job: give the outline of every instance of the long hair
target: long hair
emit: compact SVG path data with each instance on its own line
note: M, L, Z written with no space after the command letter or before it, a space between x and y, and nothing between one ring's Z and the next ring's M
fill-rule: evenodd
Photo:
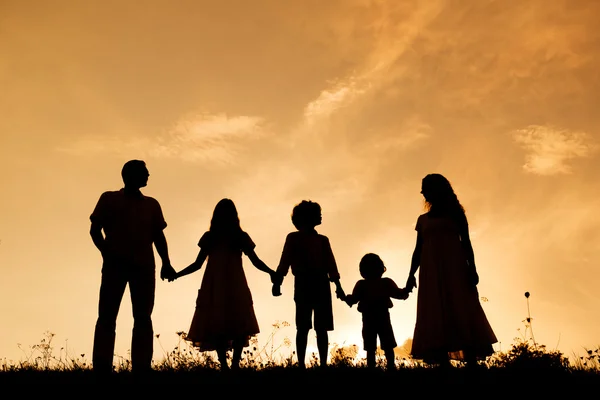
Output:
M425 198L425 209L433 215L438 215L449 216L456 219L459 222L466 222L466 217L465 210L454 191L453 187L448 179L442 175L437 173L433 173L425 176L422 181L422 192Z
M231 199L225 198L220 200L215 207L211 221L209 230L219 235L234 235L242 231L237 209L234 203Z

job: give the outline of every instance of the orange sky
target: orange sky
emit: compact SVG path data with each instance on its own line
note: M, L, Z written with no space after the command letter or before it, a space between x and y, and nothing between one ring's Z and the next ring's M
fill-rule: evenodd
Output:
M97 307L101 259L89 236L89 216L101 192L121 188L120 169L127 159L145 159L151 175L144 193L160 200L168 225L166 233L173 265L179 271L195 259L199 237L207 228L216 201L227 196L236 202L243 227L257 244L257 254L275 269L287 233L294 229L289 217L293 206L304 198L319 202L324 210L321 232L330 238L347 292L359 278L358 263L364 253L377 252L388 265L387 275L403 286L409 269L417 216L422 212L421 177L435 171L449 177L469 216L485 311L500 341L496 350L508 350L528 314L524 291L531 292L530 304L535 340L570 355L599 345L600 186L597 179L600 118L596 108L600 98L600 3L593 1L382 1L353 0L327 1L59 1L0 0L0 265L0 360L20 360L25 354L18 348L37 344L47 330L57 334L53 343L89 360ZM202 276L202 271L172 283L158 281L154 316L156 360L178 343L175 332L188 330ZM269 278L244 261L264 341L277 320L293 323L278 334L294 339L292 278L285 279L282 298L271 298ZM329 335L332 344L361 346L359 312L334 299L335 330ZM396 301L391 315L399 344L411 337L415 319L416 294L405 301ZM116 353L127 357L132 326L129 297L126 293L118 321Z

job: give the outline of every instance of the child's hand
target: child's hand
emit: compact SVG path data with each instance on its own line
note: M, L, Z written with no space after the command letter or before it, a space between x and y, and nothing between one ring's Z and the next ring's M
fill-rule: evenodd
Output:
M345 295L344 299L343 300L351 309L353 305L356 304L355 298L354 298L351 293L350 295Z
M281 296L281 286L278 284L273 284L272 289L272 295L276 297Z
M274 285L281 285L283 278L280 274L273 270L270 271L272 272L269 272L271 280L271 283Z
M412 291L412 289L403 288L405 289L401 289L403 293L402 294L401 299L404 300L408 299L409 295Z
M335 291L336 295L337 298L343 300L341 301L345 301L346 297L345 293L341 286L338 286Z

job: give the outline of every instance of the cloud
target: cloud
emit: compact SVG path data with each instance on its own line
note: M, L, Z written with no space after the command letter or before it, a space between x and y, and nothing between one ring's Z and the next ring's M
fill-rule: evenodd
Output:
M334 28L335 36L343 38L346 43L354 43L354 37L359 33L370 38L370 45L358 64L349 72L329 81L316 97L304 106L303 121L294 133L303 138L309 134L329 136L332 131L328 124L329 118L337 115L350 116L360 113L359 106L368 106L373 98L382 92L389 90L390 84L407 72L407 65L400 62L407 52L411 52L413 43L444 8L444 1L431 1L424 6L400 4L393 2L383 2L369 3L371 9L362 14L350 23L340 24Z
M382 151L391 150L396 151L409 149L422 141L427 139L431 136L433 129L429 124L425 122L417 115L414 115L407 118L407 120L401 124L397 131L397 135L392 132L385 132L388 134L382 135L381 139L376 142L374 147L378 150Z
M264 135L264 119L256 116L238 116L230 117L223 113L219 114L211 114L201 113L187 116L177 121L165 134L154 137L127 137L123 135L116 137L107 137L89 136L67 146L61 146L56 150L77 155L90 155L103 153L124 154L137 153L144 157L165 158L175 158L188 162L215 162L221 164L230 164L235 163L236 156L245 140L256 140Z
M307 124L312 125L319 118L325 118L332 115L335 111L352 103L352 101L367 91L370 85L366 82L361 82L354 76L350 76L349 78L333 83L332 88L324 89L316 99L308 103L304 111L304 117Z
M153 155L160 157L177 157L189 162L215 161L228 164L233 163L239 150L239 144L246 140L256 139L264 135L263 127L264 121L261 117L241 116L229 117L224 113L215 115L205 114L196 114L178 121L165 137L161 137L160 145L153 147Z
M591 153L595 146L590 142L590 138L588 134L584 132L570 131L549 126L531 125L525 128L514 131L512 134L514 141L527 151L526 161L522 168L527 172L542 175L566 174L571 172L571 166L567 164L569 160L580 157L586 157Z

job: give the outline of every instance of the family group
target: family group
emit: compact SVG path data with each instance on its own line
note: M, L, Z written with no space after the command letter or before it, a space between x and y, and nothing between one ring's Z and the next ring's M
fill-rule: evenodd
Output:
M365 254L358 263L361 278L347 295L342 288L339 271L329 238L315 230L323 221L320 203L304 199L293 207L291 217L295 230L286 236L279 263L275 269L268 267L256 253L254 240L242 227L235 203L226 197L215 206L208 230L198 240L199 254L190 265L177 272L171 265L164 230L167 226L159 201L140 192L148 183L149 174L145 161L131 159L122 168L123 189L102 193L91 215L90 236L103 257L97 321L95 325L92 360L94 372L108 374L112 371L117 317L125 290L129 285L134 323L131 346L132 371L142 373L150 371L153 354L153 335L152 314L154 306L156 274L154 247L162 262L160 278L171 282L198 271L206 264L190 327L184 337L201 351L216 351L222 370L239 368L243 350L260 331L254 308L252 296L242 264L245 255L258 270L270 275L273 296L281 296L281 284L290 271L294 281L293 297L295 305L296 353L299 368L304 369L308 337L311 329L315 330L320 366L327 366L329 343L328 333L334 329L332 283L337 298L358 309L362 316L363 347L367 355L367 367L375 367L378 343L385 356L387 369L395 368L394 350L397 346L390 318L392 299L406 299L417 288L417 316L412 341L411 356L429 363L448 365L452 358L472 364L492 354L496 337L480 304L477 287L479 280L465 212L449 181L441 174L429 174L423 178L421 188L426 210L416 220L417 237L405 286L400 288L392 279L385 277L386 267L382 259L375 253ZM227 356L232 351L230 363Z

